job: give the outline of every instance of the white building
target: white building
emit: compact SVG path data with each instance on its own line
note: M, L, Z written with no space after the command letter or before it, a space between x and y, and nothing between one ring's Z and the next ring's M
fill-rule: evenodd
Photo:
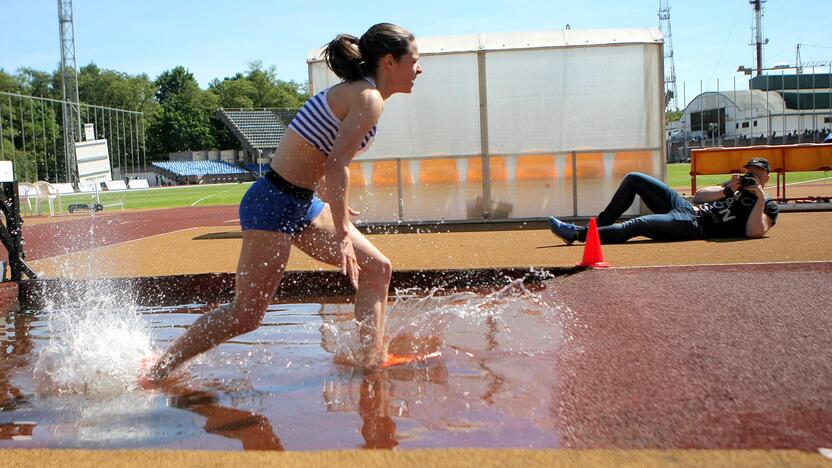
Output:
M755 77L751 82L752 90L705 92L694 98L686 107L680 120L681 128L691 139L705 139L764 138L818 131L824 135L832 126L832 113L829 83L831 74L771 76L766 75Z

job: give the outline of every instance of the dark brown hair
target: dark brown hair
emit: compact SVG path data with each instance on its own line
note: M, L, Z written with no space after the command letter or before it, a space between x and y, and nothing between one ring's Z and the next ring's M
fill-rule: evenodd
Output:
M331 70L340 78L349 81L357 80L368 75L374 75L378 65L378 61L388 53L397 59L410 51L410 43L415 40L414 35L402 27L388 23L379 23L369 28L360 38L347 34L340 34L326 46L323 52L323 56Z

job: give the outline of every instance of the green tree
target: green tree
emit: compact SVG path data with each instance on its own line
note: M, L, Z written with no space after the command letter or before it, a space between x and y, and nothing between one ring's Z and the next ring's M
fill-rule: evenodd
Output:
M17 81L19 82L21 94L34 96L56 98L55 89L53 83L53 78L51 74L30 68L25 67L18 70L17 75Z
M18 180L25 181L47 180L56 181L57 163L56 153L62 154L62 145L58 143L61 135L57 122L56 108L41 100L17 96L4 96L0 101L0 124L2 131L0 138L0 157L5 160L12 160L15 165L15 173Z
M218 96L221 107L228 108L300 108L308 98L308 92L305 84L299 84L293 81L286 82L278 79L275 65L265 69L261 61L250 62L246 74L239 73L222 81L214 80L209 86L209 90Z
M673 110L667 110L665 113L665 119L666 123L678 121L680 119L684 112L683 110L675 109Z
M83 103L143 112L154 112L154 107L158 106L155 97L157 89L156 85L146 74L132 75L112 70L103 70L93 63L91 63L81 68L79 72L79 99Z
M251 82L240 74L232 78L227 78L222 81L214 80L209 85L209 91L217 96L220 107L227 108L251 108L255 107L252 97L256 94L256 90Z
M268 108L298 108L309 98L303 87L292 81L286 82L278 79L275 65L265 68L263 66L262 61L253 61L248 64L249 68L246 77L253 87L255 92L252 98L255 107Z
M150 130L155 139L154 144L159 146L152 151L161 153L212 148L216 147L215 128L211 120L218 103L217 97L213 94L200 89L193 75L181 66L161 73L155 82L157 87L156 99L161 107L161 115Z
M0 92L7 92L20 93L20 86L15 76L8 74L4 69L0 68Z

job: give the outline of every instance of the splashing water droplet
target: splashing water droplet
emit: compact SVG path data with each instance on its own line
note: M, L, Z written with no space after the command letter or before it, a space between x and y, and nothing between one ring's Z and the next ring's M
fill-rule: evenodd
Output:
M34 369L34 378L38 394L42 396L73 393L94 394L116 394L137 388L137 379L140 367L149 357L154 355L148 325L141 317L137 307L119 293L111 295L101 293L114 289L98 286L80 295L86 299L72 306L50 304L44 309L48 315L49 342L40 350Z
M525 288L522 279L516 279L501 289L485 295L468 292L460 292L442 296L437 289L422 297L414 296L412 291L398 292L392 305L388 307L385 329L384 348L386 352L397 355L422 356L438 352L445 346L445 336L451 321L462 320L468 326L481 326L487 322L502 323L504 315L540 316L545 320L555 320L560 308L545 303L537 295ZM334 354L337 363L349 365L359 365L361 353L356 324L346 316L337 314L325 317L321 330L325 350ZM538 342L531 342L520 330L514 339L503 340L501 352L520 354L533 354L542 348ZM516 331L503 323L501 332L510 338ZM461 350L470 357L475 357L472 352ZM547 341L554 338L549 335Z

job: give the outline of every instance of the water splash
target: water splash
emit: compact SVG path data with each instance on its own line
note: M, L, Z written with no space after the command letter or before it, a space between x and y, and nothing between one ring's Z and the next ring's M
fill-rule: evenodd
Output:
M90 288L82 294L72 294L73 297L84 297L81 303L69 306L58 303L48 304L45 309L48 319L49 341L40 351L34 369L36 389L40 397L58 394L113 394L135 389L139 367L153 352L149 324L143 320L135 303L123 290L117 292L104 281L81 287Z
M424 296L414 296L403 293L397 294L392 305L388 306L384 342L385 350L392 354L423 355L441 350L446 347L445 342L449 325L455 321L464 323L456 328L471 329L488 324L491 328L499 324L502 334L498 351L504 354L534 354L542 350L549 351L552 343L561 343L561 328L556 322L561 307L546 303L536 294L525 287L522 278L513 281L503 288L485 295L472 292L460 292L440 296L441 289L436 289ZM351 315L343 314L326 315L321 328L323 348L334 355L337 363L356 366L360 359L360 345L356 324ZM509 323L517 322L517 317L535 317L537 322L541 320L552 325L547 327L536 326L530 330L520 330L513 336ZM528 338L529 333L538 334L535 339ZM454 346L455 353L463 348Z

